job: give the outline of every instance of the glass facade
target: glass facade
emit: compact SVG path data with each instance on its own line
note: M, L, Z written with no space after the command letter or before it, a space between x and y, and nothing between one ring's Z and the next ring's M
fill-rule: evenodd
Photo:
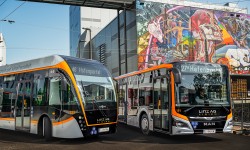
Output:
M118 17L117 17L111 22L92 39L93 48L94 50L93 59L98 60L100 60L99 55L99 47L104 44L106 45L105 65L106 65L108 69L112 74L114 76L118 76L119 74L119 68L122 74L126 73L126 63L125 59L126 55L125 46L126 43L127 51L127 68L128 68L127 72L129 72L137 70L137 66L132 64L137 64L136 41L136 24L135 11L126 11L126 27L127 39L125 42L124 38L125 34L124 33L124 11L119 14L120 22L119 31L120 37L118 37ZM120 50L120 63L119 60L119 48ZM117 40L120 40L120 45L118 45L119 41ZM120 69L119 67L119 62L121 67Z
M80 6L70 6L70 12L69 16L70 20L70 56L77 57L78 45L79 38L81 33L81 29L80 14Z

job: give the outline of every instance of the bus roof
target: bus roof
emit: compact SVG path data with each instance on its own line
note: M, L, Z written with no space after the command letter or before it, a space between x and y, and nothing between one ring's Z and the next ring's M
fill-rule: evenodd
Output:
M173 68L175 66L179 64L196 64L200 65L198 64L210 65L223 66L227 67L226 65L215 63L200 62L188 61L174 61L176 62L172 62L165 64L163 64L149 68L143 70L130 72L131 73L124 74L116 77L113 79L117 80L131 76L136 75L147 72L163 68Z
M0 66L0 74L5 74L15 72L21 72L27 70L31 70L33 69L47 67L56 65L66 60L66 61L73 60L79 60L87 62L91 62L98 63L98 61L86 59L82 59L74 57L69 56L57 55L50 55L52 56L48 56L31 60L20 62L3 66Z
M164 68L173 68L173 65L169 63L170 64L162 64L157 66L153 66L153 67L138 71L131 72L120 76L113 78L116 80L117 80L131 76L136 75L143 73L148 72L159 69Z

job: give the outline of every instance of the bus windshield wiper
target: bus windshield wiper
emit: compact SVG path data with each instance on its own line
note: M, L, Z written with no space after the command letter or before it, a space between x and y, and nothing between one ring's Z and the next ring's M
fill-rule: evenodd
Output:
M184 113L186 113L196 107L197 106L193 106L189 108L184 110Z
M104 117L108 117L107 116L104 111L99 108L99 105L95 99L91 100L93 101L93 105L94 103L97 108L97 110L99 110ZM85 92L85 86L84 88L83 83L81 80L81 83L80 81L83 92L84 97L87 97L88 94L86 90Z
M108 117L107 116L104 111L99 108L99 105L95 99L93 99L93 103L96 105L97 109L98 110L99 110L104 117Z
M228 114L229 111L226 107L221 104L220 104L227 112Z

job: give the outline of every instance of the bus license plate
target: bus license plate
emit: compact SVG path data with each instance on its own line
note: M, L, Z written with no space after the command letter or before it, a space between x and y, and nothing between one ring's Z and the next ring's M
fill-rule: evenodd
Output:
M104 127L106 128L99 128L98 131L100 133L104 132L108 132L109 131L109 127Z
M204 132L202 133L207 134L212 133L216 133L216 130L214 129L209 129L211 130L207 129L202 131Z

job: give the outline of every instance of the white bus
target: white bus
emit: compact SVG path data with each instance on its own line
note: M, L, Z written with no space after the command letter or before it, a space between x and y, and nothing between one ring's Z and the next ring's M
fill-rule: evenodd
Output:
M228 69L226 66L217 64L190 62L174 62L176 63L164 64L143 70L126 74L115 78L118 84L118 101L119 109L118 120L127 124L141 128L143 134L147 134L151 131L156 131L172 135L212 133L220 133L231 132L232 128L232 113L230 99L230 90Z

